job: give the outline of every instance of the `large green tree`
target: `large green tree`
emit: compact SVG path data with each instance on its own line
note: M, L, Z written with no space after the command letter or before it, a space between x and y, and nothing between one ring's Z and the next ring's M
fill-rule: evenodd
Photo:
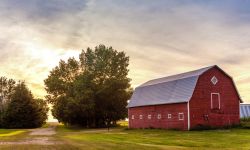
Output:
M89 127L103 127L108 125L115 124L117 120L124 119L127 114L127 108L126 110L127 100L130 98L132 91L129 78L127 77L128 73L129 57L123 52L118 52L111 47L107 47L103 45L98 45L95 49L87 48L87 50L80 53L78 61L74 58L70 58L66 61L61 60L58 66L53 69L47 79L45 80L46 90L48 94L47 99L53 106L52 114L61 122L68 124L73 124Z
M40 99L34 99L32 94L26 86L24 82L20 82L14 87L13 92L10 96L6 107L3 113L2 120L2 126L5 128L33 128L42 126L45 122L47 118L48 107L45 101Z

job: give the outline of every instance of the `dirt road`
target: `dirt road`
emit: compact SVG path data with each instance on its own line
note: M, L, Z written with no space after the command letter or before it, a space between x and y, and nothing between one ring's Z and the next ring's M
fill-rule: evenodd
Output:
M56 134L55 127L56 126L48 126L50 127L34 129L30 129L27 131L31 132L23 139L18 140L20 141L9 141L11 142L5 141L0 141L0 145L24 145L28 144L43 145L50 145L59 144L62 142L55 140L56 139L52 136Z

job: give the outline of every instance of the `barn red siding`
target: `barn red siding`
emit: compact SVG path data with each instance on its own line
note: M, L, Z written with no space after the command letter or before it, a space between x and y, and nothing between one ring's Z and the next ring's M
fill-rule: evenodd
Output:
M240 101L236 90L230 77L226 76L222 71L215 67L201 75L198 81L190 103L190 124L192 129L198 125L203 125L219 127L229 125L235 124L239 124L239 103ZM211 109L211 93L220 93L220 110L215 110ZM218 80L218 82L215 86L211 83L211 79L214 75Z
M188 116L187 115L187 103L182 103L178 104L169 104L152 106L148 106L129 108L128 118L129 116L129 128L156 128L175 129L188 130L187 125ZM180 113L184 113L184 120L179 120L178 114ZM161 119L158 119L156 115L161 114ZM167 114L171 114L172 117L169 119ZM139 119L140 115L144 115L142 119ZM151 119L148 119L148 115L151 115ZM134 115L134 119L132 119L132 115Z

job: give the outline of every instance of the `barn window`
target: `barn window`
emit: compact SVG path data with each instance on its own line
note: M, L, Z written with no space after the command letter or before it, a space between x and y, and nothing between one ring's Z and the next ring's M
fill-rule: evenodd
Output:
M141 115L140 114L139 119L143 119L143 115Z
M214 84L212 85L216 85L218 82L218 80L214 75L211 79L211 82Z
M220 109L220 93L211 93L211 109Z
M179 120L184 120L184 113L179 113L178 116Z
M151 114L149 114L148 117L148 119L151 119Z
M158 114L157 117L157 119L161 119L161 114Z
M134 119L134 115L132 115L131 117L132 121Z
M168 114L168 119L171 119L172 118L172 114Z

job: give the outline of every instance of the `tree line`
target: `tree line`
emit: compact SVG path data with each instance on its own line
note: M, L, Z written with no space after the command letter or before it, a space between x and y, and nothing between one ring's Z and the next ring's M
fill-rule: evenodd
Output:
M0 124L2 127L17 128L39 127L44 123L47 118L46 114L48 110L47 102L48 103L52 104L52 114L58 121L68 125L77 125L90 128L95 127L108 127L116 125L116 121L127 118L127 102L131 96L133 91L130 84L131 79L128 76L129 57L123 52L119 52L111 47L107 47L104 45L100 45L92 49L88 47L86 51L82 50L78 59L72 57L65 61L61 60L57 66L51 70L49 76L44 81L47 93L45 100L35 99L32 94L28 89L24 82L16 84L14 80L4 78L5 82L0 88L0 93L3 93L0 111ZM18 122L17 120L22 120L22 122Z

